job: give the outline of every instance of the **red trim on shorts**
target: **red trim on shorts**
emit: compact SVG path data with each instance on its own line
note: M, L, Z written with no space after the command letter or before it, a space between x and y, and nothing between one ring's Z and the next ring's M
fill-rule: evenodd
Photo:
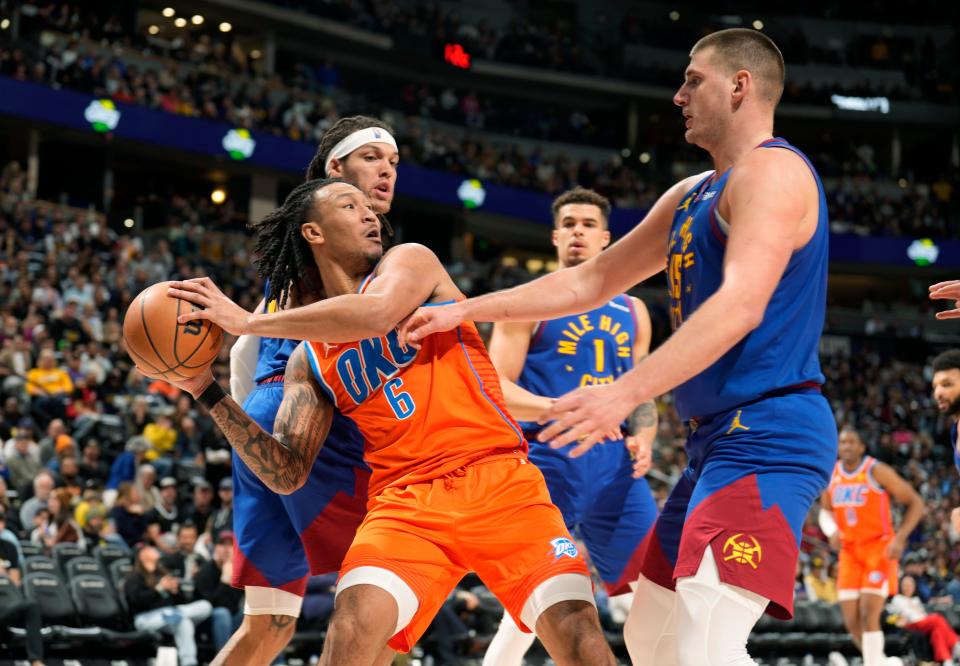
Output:
M257 386L279 382L283 382L285 375L281 371L281 373L274 375L258 381L256 383Z
M674 565L670 563L664 552L658 536L655 523L638 549L638 557L641 563L640 570L644 577L656 584L670 590L675 590L674 571Z
M308 576L279 585L274 584L267 580L255 565L245 557L235 541L233 550L234 556L234 565L231 586L242 589L247 586L255 586L282 590L304 597L307 585Z
M367 491L371 472L357 469L353 496L341 491L334 496L323 510L300 535L301 540L309 563L311 575L317 575L336 572L340 570L343 560L366 513Z

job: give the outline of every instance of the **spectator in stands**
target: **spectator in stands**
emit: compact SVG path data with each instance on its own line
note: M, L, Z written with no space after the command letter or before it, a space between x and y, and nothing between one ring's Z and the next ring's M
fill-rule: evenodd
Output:
M206 531L210 519L213 513L213 486L205 479L199 478L194 482L193 497L192 503L188 508L185 514L190 521L201 531Z
M45 508L55 486L55 480L52 474L46 470L41 470L36 476L33 481L33 496L22 504L20 510L20 522L24 529L32 529L34 522L34 516L41 506Z
M27 374L27 391L33 397L32 408L37 415L45 421L64 417L66 410L66 401L72 392L74 387L68 373L61 368L57 367L55 353L49 349L44 349L39 354L36 367L32 368Z
M836 567L835 563L828 564L822 556L818 555L812 559L810 570L804 577L804 584L807 594L807 598L812 601L821 601L832 604L838 602L838 594L836 584Z
M107 528L106 517L106 512L102 506L91 506L86 512L85 516L86 518L84 526L81 529L81 536L87 550L91 552L96 547L109 544L105 532Z
M47 506L47 516L31 534L31 541L42 546L48 551L55 545L59 543L77 543L83 548L81 531L72 517L69 492L64 489L58 489L51 493Z
M82 456L80 463L80 473L85 481L89 481L94 480L101 484L105 483L108 478L110 470L109 465L101 457L101 448L97 439L92 438L87 440L86 444L83 449Z
M211 603L213 607L212 616L212 637L215 649L218 653L232 635L239 627L243 619L243 591L232 586L234 534L226 530L219 533L214 546L212 558L202 565L196 575L195 582L198 595Z
M130 482L122 482L119 487L117 496L113 508L108 512L113 531L119 535L128 547L132 547L143 540L147 528L149 524L139 493L135 485Z
M164 631L174 635L180 666L197 666L197 649L195 639L195 625L210 617L212 609L209 601L199 600L188 603L181 590L180 579L168 573L160 564L160 552L151 546L144 546L138 550L134 569L125 581L124 589L131 611L134 615L134 626L141 631Z
M5 462L10 474L10 485L19 492L30 484L42 468L39 458L35 452L31 452L31 444L36 451L36 443L32 441L29 429L19 429L14 438L14 451L5 457Z
M32 357L29 344L21 333L17 333L11 338L6 338L3 342L3 347L0 351L0 393L8 395L16 394L25 384L25 378L29 370L33 365Z
M887 606L888 612L898 617L896 625L911 631L918 632L928 636L935 660L947 664L960 658L960 639L941 613L928 613L924 607L923 602L916 596L917 586L913 576L907 575L900 580L900 592L891 599Z
M63 419L57 418L50 421L47 425L46 434L39 442L39 454L40 460L43 465L47 465L56 455L56 446L62 435L68 435L66 425Z
M132 437L138 435L142 435L147 425L154 421L149 411L148 403L146 397L142 395L136 395L132 401L129 410L125 411L124 420L128 437Z
M71 436L67 434L61 434L56 437L54 444L54 456L45 462L45 467L56 474L60 472L60 465L61 459L65 456L77 457L78 453L75 442Z
M64 349L67 344L72 348L90 341L90 336L86 326L77 318L78 308L79 289L74 281L79 277L75 267L70 270L68 279L64 283L65 287L64 292L66 303L60 316L52 320L50 328L50 336L55 342L57 349Z
M173 462L172 457L177 439L177 433L173 426L173 422L169 414L159 414L155 421L146 425L143 431L143 435L151 445L146 454L146 460L151 462L160 474L165 475L170 473Z
M233 520L233 489L232 478L225 477L220 480L218 487L218 495L220 502L220 506L212 515L206 530L210 537L219 533L224 530L232 530Z
M12 510L11 502L8 496L8 486L6 480L0 475L0 512L4 513L6 517L6 527L0 530L0 537L5 537L17 544L19 540L17 536L23 531L17 513Z
M43 666L43 644L41 635L42 619L40 609L37 603L29 600L24 600L0 605L0 625L7 626L23 624L26 630L26 649L27 657L31 662L31 666ZM22 584L22 567L20 555L17 548L5 539L0 539L0 576L6 576L19 588ZM6 512L0 507L0 532L6 529Z
M198 530L195 524L188 520L180 525L176 533L176 541L174 550L164 555L162 560L166 569L184 580L193 580L200 566L208 557L208 552L202 547L198 545Z
M132 437L127 441L124 452L117 456L112 465L106 485L106 489L117 489L122 482L134 482L136 475L136 471L143 461L149 443L141 434Z
M156 486L157 469L152 465L145 463L138 466L135 484L140 496L140 500L146 511L151 509L159 502L159 492Z
M308 579L301 612L301 620L306 627L318 630L324 628L333 611L338 573L332 573L312 576Z
M149 512L151 522L156 526L160 533L177 532L180 524L182 522L181 511L178 500L178 485L176 479L172 477L164 477L159 484L159 500Z

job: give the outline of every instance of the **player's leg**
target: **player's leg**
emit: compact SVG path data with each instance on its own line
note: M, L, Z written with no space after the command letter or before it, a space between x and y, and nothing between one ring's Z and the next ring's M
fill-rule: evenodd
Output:
M571 459L567 449L554 450L544 445L533 444L528 458L543 474L553 503L560 510L567 528L570 532L580 520L583 498L582 468L587 465L592 471L598 468L593 464L596 453L607 447L595 447L582 459ZM484 655L483 666L521 666L524 656L536 640L536 634L521 630L509 613L505 611L497 630Z
M860 598L860 607L859 612L862 630L861 639L861 648L864 666L883 666L886 658L884 651L884 636L880 622L883 609L886 599L885 595L869 591L864 591Z
M669 497L640 549L641 569L630 611L624 626L624 639L633 664L637 666L658 665L673 666L677 664L677 635L675 611L676 595L674 589L673 572L679 550L684 521L696 479L696 468L686 469Z
M324 666L376 666L380 663L390 637L403 629L412 614L407 615L406 622L400 616L400 608L395 595L382 587L371 584L359 584L344 589L337 594L335 609L330 621L320 664ZM408 594L415 602L416 597L408 587Z
M864 577L863 564L859 561L856 550L849 546L841 548L838 558L838 575L837 580L838 598L845 627L857 648L861 650L861 636L863 629L861 618L861 606L860 602L862 581Z
M495 634L485 653L482 666L521 666L524 656L536 639L536 634L523 632L509 614L505 611Z
M265 666L272 663L287 645L294 634L302 603L302 597L295 593L269 587L246 585L245 589L245 603L243 620L240 626L216 656L211 665Z
M765 610L782 619L792 617L793 587L802 526L810 507L826 484L836 456L836 432L830 408L820 395L792 394L762 401L700 422L691 443L701 444L699 451L690 445L691 460L702 454L702 469L689 505L674 575L677 580L676 634L683 637L677 649L680 666L726 666L754 664L745 650L750 630ZM730 422L737 422L749 429L730 429Z
M465 475L457 479L456 506L469 518L457 526L457 537L466 558L466 567L474 570L503 604L523 631L536 630L549 654L561 666L615 664L600 626L588 570L579 550L570 537L559 510L552 504L542 475L536 467L521 458L500 458L466 466Z
M881 616L886 599L889 595L897 593L898 563L887 559L886 554L887 541L863 547L861 555L863 564L860 583L859 612L862 632L860 646L864 661L864 666L883 666L886 660L884 649L884 636L881 626Z

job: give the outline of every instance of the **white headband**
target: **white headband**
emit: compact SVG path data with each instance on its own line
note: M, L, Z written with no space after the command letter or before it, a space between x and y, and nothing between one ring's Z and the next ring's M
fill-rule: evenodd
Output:
M369 127L352 133L335 145L329 152L325 166L325 174L329 176L330 163L335 159L342 159L365 144L372 143L384 143L390 145L396 150L397 146L395 139L387 130L379 127Z

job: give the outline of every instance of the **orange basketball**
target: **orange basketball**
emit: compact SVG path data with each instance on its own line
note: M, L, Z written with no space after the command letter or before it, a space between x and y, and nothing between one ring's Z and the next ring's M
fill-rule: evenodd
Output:
M128 352L140 371L149 377L170 380L180 380L192 378L202 373L216 358L221 347L223 337L221 327L206 320L196 320L182 324L177 324L177 318L180 314L201 309L188 301L166 296L170 282L161 282L145 289L133 299L125 315L123 327L123 337Z

